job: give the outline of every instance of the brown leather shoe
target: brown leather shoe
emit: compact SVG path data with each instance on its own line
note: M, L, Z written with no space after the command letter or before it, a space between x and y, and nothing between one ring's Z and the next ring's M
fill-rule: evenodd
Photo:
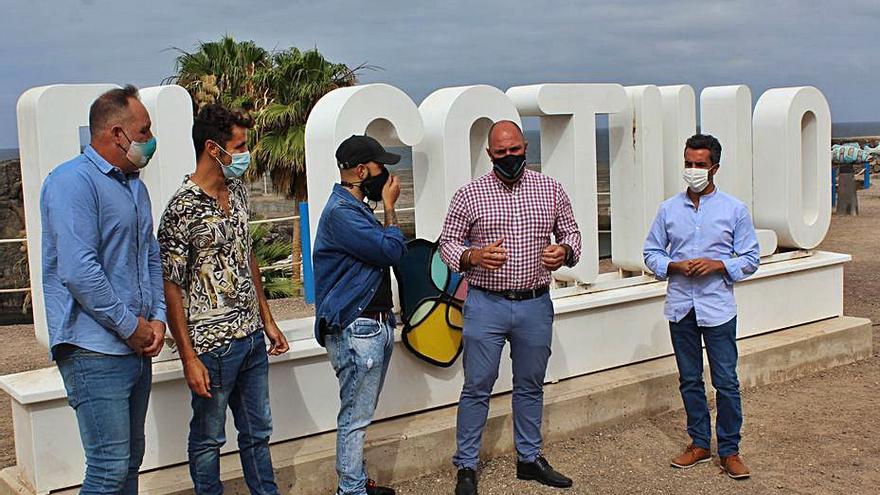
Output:
M720 458L720 467L727 473L730 478L737 479L744 479L750 477L750 471L742 461L738 454L723 457Z
M691 444L687 446L685 451L671 461L671 466L674 467L684 469L692 467L698 464L708 462L711 457L709 450Z

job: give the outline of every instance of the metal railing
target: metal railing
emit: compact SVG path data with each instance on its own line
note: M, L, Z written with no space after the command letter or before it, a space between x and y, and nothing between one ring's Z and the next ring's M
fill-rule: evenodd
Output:
M291 254L291 261L285 261L266 266L260 268L261 273L268 271L275 271L292 270L294 266L302 266L303 262L301 258L299 261L294 261ZM293 228L296 229L296 221L300 219L301 215L290 216L262 219L249 221L249 225L271 224L273 223L290 222L294 223ZM410 212L414 212L416 208L412 207L410 208L403 208L395 211L399 213ZM384 210L376 210L377 215L378 213L384 214Z
M291 252L291 260L260 267L260 272L284 270L292 270L294 266L302 266L307 269L301 273L303 285L307 288L313 281L307 279L312 275L306 273L311 271L310 262L304 262L303 257L298 261L293 261ZM302 218L302 214L288 216L248 221L249 225L271 224L285 222L293 222L293 228L296 229L296 222ZM306 247L302 242L303 239L308 238L308 225L301 225L300 226L301 235L300 238L301 249L301 255L305 252L310 252L310 246ZM31 292L31 287L17 288L0 289L0 294L19 293ZM0 239L0 244L23 243L28 243L27 238L13 238L9 239ZM416 211L414 207L395 210L399 213L407 213ZM300 208L301 214L304 207L307 215L307 203L301 203ZM610 197L610 192L599 192L598 196L609 195ZM375 210L375 213L384 215L384 209ZM599 233L610 233L610 230L600 230Z
M31 287L24 288L14 288L0 289L0 294L24 293L28 293L31 291ZM27 238L12 238L10 239L0 239L0 244L23 243L27 243Z

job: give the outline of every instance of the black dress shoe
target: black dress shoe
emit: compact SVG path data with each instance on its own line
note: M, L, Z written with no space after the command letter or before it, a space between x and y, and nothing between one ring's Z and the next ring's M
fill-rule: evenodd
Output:
M545 485L558 488L567 488L571 487L573 483L571 479L554 470L543 456L538 456L533 463L517 461L517 478L521 480L533 480Z
M392 488L377 485L375 481L371 479L367 479L366 489L367 495L395 495L395 490L391 489Z
M457 477L457 482L455 491L455 495L477 495L477 482L475 469L467 468L462 468L458 470Z

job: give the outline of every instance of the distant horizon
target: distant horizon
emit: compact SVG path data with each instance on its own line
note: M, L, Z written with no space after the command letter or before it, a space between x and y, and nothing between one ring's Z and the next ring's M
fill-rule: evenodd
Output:
M765 2L757 0L710 2L679 0L672 2L554 2L450 1L419 5L401 1L373 2L366 8L358 2L334 0L319 2L256 2L243 9L240 2L217 0L211 3L156 0L137 12L137 22L132 22L132 7L122 2L74 1L39 4L26 0L5 0L2 21L4 41L0 46L4 69L0 74L0 148L16 147L16 104L26 90L49 84L130 83L142 88L155 86L178 73L179 50L197 52L201 45L228 36L239 42L249 41L271 53L293 48L318 50L328 62L364 68L356 73L359 84L384 83L398 88L416 103L442 88L482 83L500 89L540 83L611 83L626 86L688 84L694 91L697 109L704 88L732 85L748 86L753 106L770 89L810 86L822 91L835 119L844 122L880 121L880 99L874 97L876 44L869 41L880 17L880 2L861 0L835 2L832 8L821 2ZM836 12L844 16L845 24L830 22Z
M880 121L849 121L845 122L832 122L832 139L847 138L872 137L876 137L880 136ZM525 132L532 141L537 141L538 145L533 147L530 151L529 155L540 155L539 130L526 127ZM0 161L17 159L19 155L19 148L0 148ZM597 126L597 132L607 132L607 126L600 123ZM604 147L600 139L597 143L600 154Z

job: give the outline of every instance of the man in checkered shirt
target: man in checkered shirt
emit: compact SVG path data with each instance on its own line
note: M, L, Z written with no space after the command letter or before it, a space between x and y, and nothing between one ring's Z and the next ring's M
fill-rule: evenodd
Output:
M519 126L512 121L499 121L490 128L487 151L493 163L493 171L472 181L457 191L451 202L440 239L440 251L443 261L453 270L463 273L471 288L464 306L463 353L465 381L460 398L457 420L457 451L452 460L458 468L456 495L477 494L476 471L482 434L487 418L490 395L496 378L505 341L510 341L513 367L513 392L514 438L518 456L516 477L566 489L573 481L554 470L542 455L541 425L543 404L543 383L551 348L554 312L549 293L551 272L563 266L575 266L580 256L581 238L568 197L557 180L525 168L527 143Z

